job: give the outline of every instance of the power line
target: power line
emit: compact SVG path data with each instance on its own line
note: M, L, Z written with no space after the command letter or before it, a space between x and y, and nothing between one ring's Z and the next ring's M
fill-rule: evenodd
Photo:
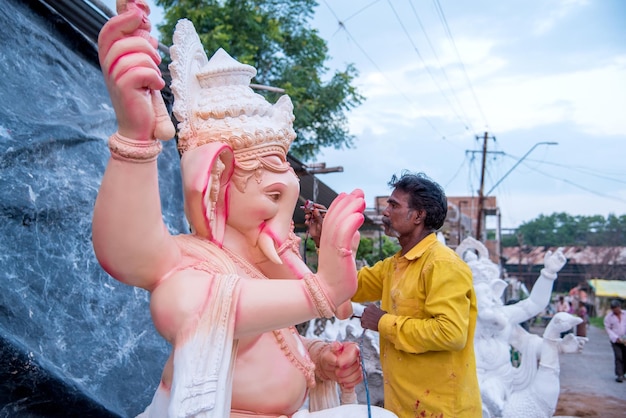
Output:
M376 63L369 55L365 50L356 40L352 35L345 24L346 23L338 19L336 14L334 11L326 1L323 1L337 20L340 29L344 30L348 37L363 54L366 58L374 67L388 82L409 104L414 105L413 101L400 89L396 86L394 82L390 79L386 72L382 71ZM441 138L445 138L445 136L439 131L431 120L420 113L419 117L425 120L434 132Z
M453 97L457 106L452 102L425 61L419 50L390 0L388 0L388 4L405 35L409 41L415 53L423 64L426 71L454 114L466 131L474 131L471 120L468 116L450 82L449 78L442 65L414 6L409 0L409 4L422 31L425 35L431 50L436 58L440 70L443 74L449 88L449 92ZM367 51L356 39L348 28L346 22L379 2L381 0L374 0L362 7L345 19L340 19L327 0L322 0L335 19L338 25L337 30L333 36L339 31L343 30L351 42L360 50L363 55L371 64L408 103L415 105L414 101L401 89L397 86L389 75L381 69ZM453 46L467 83L485 124L488 124L470 80L455 43L441 6L437 4L437 12L445 30L446 34ZM446 138L431 119L423 114L418 116L425 120L432 130L442 139Z
M489 125L487 119L483 111L481 106L468 75L462 60L458 51L458 49L454 40L439 0L433 0L437 11L446 33L452 45L458 60L461 68L464 74L469 87L476 104L479 111L482 116L486 129Z
M605 176L598 175L596 170L587 167L573 166L566 165L543 160L529 159L531 158L526 159L522 162L519 157L503 152L502 154L507 157L514 159L522 164L528 169L553 180L558 180L576 188L600 197L606 198L620 202L626 203L626 200L615 196L602 193L573 181L567 178L560 177L556 175L548 173L536 167L528 164L530 162L563 168L574 171L580 172L587 175L624 184L626 184L626 181ZM493 185L492 190L496 187Z
M568 179L561 178L544 172L540 170L535 167L531 167L526 164L523 164L529 169L545 176L552 179L556 179L577 188L601 197L606 198L624 203L626 203L626 199L623 199L613 195L608 195L589 188L581 185L572 181Z
M447 189L450 184L457 178L461 171L464 167L467 160L468 159L463 159L462 163L461 163L456 171L450 179L449 181L444 184L444 190Z
M551 162L552 161L544 161L529 159L526 161L532 162L536 162L563 168L568 169L572 171L576 171L590 176L619 183L626 184L626 180L617 179L609 176L603 175L598 174L598 169L590 168L589 167L573 166Z
M344 23L356 16L371 6L379 2L381 0L375 0L363 7L356 12L349 16L345 19L343 21Z
M488 195L507 177L519 164L523 162L523 161L537 146L542 145L556 145L559 143L555 142L543 141L537 143L532 146L528 152L521 157L500 179L496 182L486 194Z
M446 71L441 62L437 53L419 16L411 0L407 0L419 25L429 46L431 51L437 62L439 68L442 73L450 91L455 100L457 105L465 118L466 123L463 125L470 125L471 132L475 132L475 129L471 125L471 121L464 109L454 89L451 84L450 80Z
M387 2L409 42L412 46L416 54L424 66L425 69L429 75L433 82L463 126L464 126L466 130L469 130L468 123L463 120L452 104L436 79L419 51L418 47L416 45L413 41L408 31L399 16L391 1L392 0L387 0Z

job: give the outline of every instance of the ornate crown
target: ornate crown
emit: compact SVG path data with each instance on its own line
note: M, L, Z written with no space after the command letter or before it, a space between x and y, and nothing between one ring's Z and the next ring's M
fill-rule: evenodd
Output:
M273 105L267 102L264 97L253 92L249 85L251 80L256 74L256 68L238 62L221 48L208 60L192 22L184 18L177 23L170 51L172 62L169 66L172 78L171 88L174 95L173 113L179 122L178 147L182 153L209 143L219 142L228 144L233 150L237 161L248 160L279 152L285 154L296 135L293 126L293 106L288 96L284 95Z

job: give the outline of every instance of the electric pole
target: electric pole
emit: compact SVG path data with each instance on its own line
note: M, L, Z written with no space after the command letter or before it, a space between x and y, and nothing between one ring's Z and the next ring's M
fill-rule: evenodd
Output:
M485 132L483 140L482 157L481 176L479 192L478 201L477 219L476 238L477 240L482 241L481 237L483 225L484 199L484 186L486 166L487 150L487 142L489 138L488 133L489 132Z

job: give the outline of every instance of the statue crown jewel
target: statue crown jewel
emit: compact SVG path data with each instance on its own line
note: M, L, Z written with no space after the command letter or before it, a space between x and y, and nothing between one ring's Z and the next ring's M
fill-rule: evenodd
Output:
M179 123L178 146L181 153L211 143L220 142L228 144L233 150L237 161L243 161L278 153L285 155L296 135L293 126L293 105L288 96L284 95L272 106L264 97L252 91L250 81L256 74L256 68L237 61L221 48L208 60L199 38L191 21L182 18L177 24L170 50L172 62L169 66L172 78L171 86L174 96L173 112Z

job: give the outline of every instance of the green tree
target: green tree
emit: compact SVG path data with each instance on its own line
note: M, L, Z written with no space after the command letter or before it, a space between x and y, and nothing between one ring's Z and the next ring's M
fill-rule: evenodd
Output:
M394 254L400 250L400 246L395 239L393 240L386 236L382 236L377 246L375 239L367 237L361 237L357 251L356 258L358 260L365 260L370 267L377 262ZM307 239L305 233L303 240L305 244L305 260L309 266L315 271L317 270L318 264L317 248L312 239Z
M369 257L374 253L374 240L371 238L361 237L358 248L356 258L358 260L365 260Z
M377 262L394 254L399 251L400 247L396 240L393 240L386 236L382 236L379 245L375 245L374 239L365 237L361 238L357 252L357 259L366 261L369 266L373 265Z
M282 88L291 98L294 104L296 139L289 151L296 157L306 162L316 155L320 148L331 146L337 149L351 148L354 138L349 134L346 112L360 104L364 99L351 84L358 73L350 63L343 71L337 71L328 77L328 81L321 81L328 71L324 63L329 58L326 43L310 25L317 2L313 0L156 0L156 4L164 8L164 23L158 26L163 44L171 45L175 26L179 19L186 18L192 21L209 57L221 46L238 61L257 67L257 73L253 83ZM277 100L279 93L259 90L270 101Z
M626 245L626 214L619 217L612 214L607 217L606 222L604 226L604 233L606 241L606 245L615 246Z
M507 247L527 245L532 246L626 246L626 215L617 216L612 214L605 218L601 215L587 216L573 216L566 213L554 213L550 215L541 215L535 219L520 225L514 234L502 237L502 246Z

